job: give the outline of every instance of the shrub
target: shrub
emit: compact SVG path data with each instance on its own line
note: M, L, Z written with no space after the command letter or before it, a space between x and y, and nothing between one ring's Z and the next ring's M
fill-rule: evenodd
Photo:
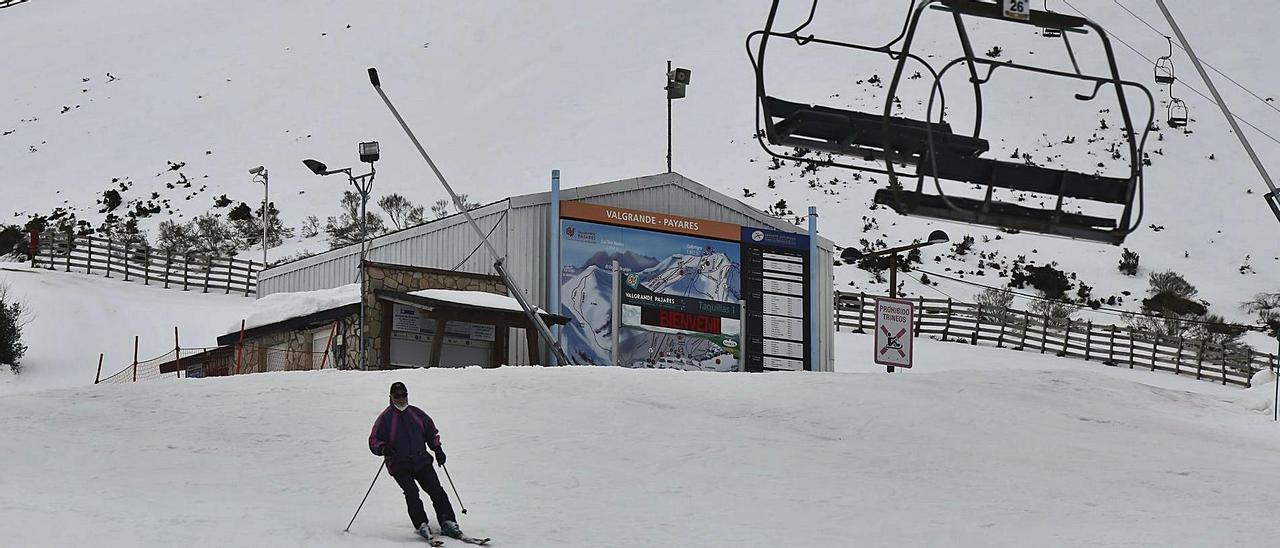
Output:
M8 364L15 374L20 372L20 362L27 348L21 341L22 329L27 322L29 314L25 304L15 301L9 294L9 288L5 285L0 285L0 364Z
M1139 262L1139 255L1135 252L1125 248L1123 250L1121 259L1118 266L1119 271L1130 276L1136 276Z

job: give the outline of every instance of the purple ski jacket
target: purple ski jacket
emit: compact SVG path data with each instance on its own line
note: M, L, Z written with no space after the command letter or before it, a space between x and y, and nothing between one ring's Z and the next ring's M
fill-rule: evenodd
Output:
M434 451L439 451L441 447L440 435L432 419L420 409L410 404L403 412L390 404L376 419L369 437L369 447L372 453L384 457L388 471L392 474L415 471L434 462L432 457L424 447L429 447ZM395 449L392 456L385 456L385 450L389 446Z

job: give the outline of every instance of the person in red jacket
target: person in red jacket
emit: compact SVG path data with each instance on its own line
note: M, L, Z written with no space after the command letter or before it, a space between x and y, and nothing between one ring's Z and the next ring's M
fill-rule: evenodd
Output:
M408 392L403 382L394 382L390 389L390 404L376 419L368 441L371 452L384 458L388 471L402 488L413 525L419 534L430 541L429 521L419 494L418 485L427 493L431 500L443 534L455 538L463 536L448 497L432 467L432 456L426 451L427 446L434 452L436 461L443 467L446 460L438 431L431 417L417 407L408 404Z

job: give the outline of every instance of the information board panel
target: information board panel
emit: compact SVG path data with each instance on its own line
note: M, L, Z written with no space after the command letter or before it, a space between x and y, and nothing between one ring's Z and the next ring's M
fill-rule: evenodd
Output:
M809 317L811 295L807 281L811 277L808 236L764 229L744 227L741 235L743 283L747 312L746 370L751 371L778 370L813 370L810 340L812 318Z

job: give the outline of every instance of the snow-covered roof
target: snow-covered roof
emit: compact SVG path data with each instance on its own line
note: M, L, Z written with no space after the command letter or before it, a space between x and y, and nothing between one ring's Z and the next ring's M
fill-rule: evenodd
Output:
M276 293L255 301L252 306L252 311L245 319L245 329L251 329L309 315L359 302L359 283L353 283L330 289L300 292ZM475 307L514 312L524 312L517 300L511 297L486 292L442 289L427 289L407 293L413 296L454 304L465 307ZM227 333L237 333L240 329L240 323L228 327ZM538 313L546 312L535 307Z
M474 291L439 289L428 289L410 292L409 295L471 307L478 307L516 312L523 312L523 309L515 298L486 292ZM534 309L539 313L545 312L536 307Z
M276 293L259 299L253 303L251 312L245 318L245 329L250 329L312 314L359 302L360 286L357 282L334 288L301 292ZM240 331L241 325L237 323L228 328L227 334Z

